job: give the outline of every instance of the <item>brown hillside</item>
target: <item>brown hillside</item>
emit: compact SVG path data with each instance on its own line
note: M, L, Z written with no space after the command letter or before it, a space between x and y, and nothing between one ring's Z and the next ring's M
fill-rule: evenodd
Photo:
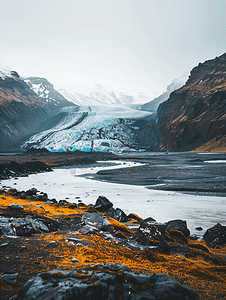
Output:
M0 151L4 151L8 150L25 136L28 136L32 133L36 131L40 123L47 119L49 115L50 111L49 107L44 101L40 100L37 96L28 86L24 81L19 79L19 75L16 73L18 76L7 77L3 78L0 77Z
M173 92L168 100L160 105L158 112L158 121L161 138L161 145L159 149L173 151L191 150L198 149L204 151L218 151L218 149L223 152L226 147L226 53L221 56L211 60L201 63L191 71L191 74L186 84L181 88Z

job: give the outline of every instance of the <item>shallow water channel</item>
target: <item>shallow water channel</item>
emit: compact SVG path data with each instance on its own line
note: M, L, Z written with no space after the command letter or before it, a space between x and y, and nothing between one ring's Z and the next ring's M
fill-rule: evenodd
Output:
M182 219L187 221L187 224L192 234L202 235L206 229L218 223L226 225L226 197L205 196L185 194L178 192L173 192L147 189L145 186L121 184L97 181L89 178L90 175L100 170L137 166L141 165L140 163L119 161L115 162L99 162L91 166L81 167L58 168L46 173L33 174L27 177L13 178L6 180L0 181L0 189L4 186L21 190L26 190L34 187L43 192L46 192L50 198L56 198L57 200L66 199L70 202L76 203L80 200L86 204L95 204L96 199L101 195L106 197L114 204L114 208L118 207L122 209L127 213L135 213L144 218L151 216L159 222L165 222L174 219ZM204 230L200 232L194 228L201 226Z

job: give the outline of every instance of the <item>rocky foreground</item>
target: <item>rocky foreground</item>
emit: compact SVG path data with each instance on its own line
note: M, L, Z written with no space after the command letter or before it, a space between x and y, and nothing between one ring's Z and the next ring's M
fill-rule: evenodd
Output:
M191 236L185 220L172 220L162 224L150 217L144 220L133 213L127 215L119 208L115 209L110 201L103 196L98 197L95 205L86 205L81 202L77 203L69 203L65 200L49 199L47 194L39 192L34 188L27 191L7 190L0 190L0 284L1 288L0 299L142 299L225 299L226 289L226 226L218 224L207 230L200 242L195 236Z

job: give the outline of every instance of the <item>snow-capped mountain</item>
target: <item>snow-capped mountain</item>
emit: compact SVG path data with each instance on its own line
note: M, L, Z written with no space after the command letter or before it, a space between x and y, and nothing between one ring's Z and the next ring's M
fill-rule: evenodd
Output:
M125 104L130 105L141 101L143 103L150 101L154 97L150 97L142 93L139 93L120 91L109 89L104 88L101 84L96 84L94 88L79 88L74 87L74 88L59 89L58 91L68 100L73 102L77 105L82 106L95 106L102 105L121 104Z
M5 151L12 150L12 147L16 147L20 145L22 139L39 131L40 124L45 123L51 116L51 110L47 103L41 100L29 87L23 80L16 71L12 71L9 69L1 68L0 75L0 151Z
M47 79L38 77L30 77L25 79L24 80L24 81L37 95L40 98L50 105L56 107L69 106L73 106L76 104L67 99L60 93L56 90L55 91L54 87Z
M12 71L10 68L6 67L4 67L0 65L0 79L4 80L8 78L8 79L11 78L17 81L20 80L21 80L19 75L16 71Z
M32 136L29 140L24 143L23 148L28 148L32 147L39 148L46 148L50 151L73 151L77 150L88 151L116 152L129 151L142 148L141 144L136 143L138 133L140 129L141 125L140 121L151 116L151 112L146 112L133 109L120 105L113 105L109 106L100 105L102 106L76 107L65 107L60 110L65 114L63 119L56 125L50 129L44 131Z

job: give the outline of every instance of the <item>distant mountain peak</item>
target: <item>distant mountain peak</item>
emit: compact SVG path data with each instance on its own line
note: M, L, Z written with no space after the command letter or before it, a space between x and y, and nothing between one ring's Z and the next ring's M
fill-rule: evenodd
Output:
M62 94L55 90L53 84L50 83L46 78L38 77L29 77L25 79L24 78L24 82L36 93L36 95L47 103L51 105L56 107L69 106L74 106L75 104L69 100L65 98Z
M103 87L100 83L96 83L93 88L86 88L88 89L76 87L70 88L67 87L66 89L62 88L57 90L68 100L71 101L80 106L87 106L91 105L94 106L105 105L126 104L126 105L143 103L151 100L153 97L148 96L141 92L137 92L137 93L129 91L125 91L108 88Z
M167 100L172 92L180 88L184 85L188 78L188 75L186 74L172 81L167 87L166 91L161 94L161 95L154 99L149 102L148 102L143 105L142 106L142 110L151 111L157 111L159 105L163 102Z

